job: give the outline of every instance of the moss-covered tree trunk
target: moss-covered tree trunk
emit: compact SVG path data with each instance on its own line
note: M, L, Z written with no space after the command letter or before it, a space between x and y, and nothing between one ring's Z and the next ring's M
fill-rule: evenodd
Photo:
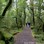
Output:
M34 9L33 2L35 0L30 0L30 8L32 12L31 15L32 15L33 25L35 25L34 13Z
M12 3L12 0L9 0L9 1L2 14L2 16L5 16L6 12Z

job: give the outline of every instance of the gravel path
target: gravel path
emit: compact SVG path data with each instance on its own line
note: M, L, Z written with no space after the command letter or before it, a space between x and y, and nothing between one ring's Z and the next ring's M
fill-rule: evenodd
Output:
M31 29L27 26L26 28L25 26L22 32L17 34L17 35L14 36L14 44L35 44L35 39L33 38Z

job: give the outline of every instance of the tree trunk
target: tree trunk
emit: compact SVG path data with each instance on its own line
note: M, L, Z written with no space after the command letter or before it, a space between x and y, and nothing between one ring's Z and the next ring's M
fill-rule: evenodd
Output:
M16 9L17 19L16 18L17 28L18 26L18 9L17 0L16 1Z
M31 7L30 8L32 12L31 15L32 13L33 25L35 25L34 13L34 11L33 0L30 0L30 3Z
M25 7L24 9L24 26L25 24L26 20L26 16Z
M44 22L43 24L43 33L44 31Z
M2 14L2 16L5 16L6 12L11 4L12 4L12 0L9 0L9 1Z

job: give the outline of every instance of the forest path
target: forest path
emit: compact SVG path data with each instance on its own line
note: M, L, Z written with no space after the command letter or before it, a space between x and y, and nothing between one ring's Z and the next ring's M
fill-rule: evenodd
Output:
M22 32L17 34L17 35L14 36L14 44L35 44L35 40L32 35L32 32L30 27L26 26L26 28L25 26Z

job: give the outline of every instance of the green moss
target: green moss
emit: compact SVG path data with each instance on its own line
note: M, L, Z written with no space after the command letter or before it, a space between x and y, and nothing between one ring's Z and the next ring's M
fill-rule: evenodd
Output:
M0 39L0 44L5 44L5 42L1 40Z

